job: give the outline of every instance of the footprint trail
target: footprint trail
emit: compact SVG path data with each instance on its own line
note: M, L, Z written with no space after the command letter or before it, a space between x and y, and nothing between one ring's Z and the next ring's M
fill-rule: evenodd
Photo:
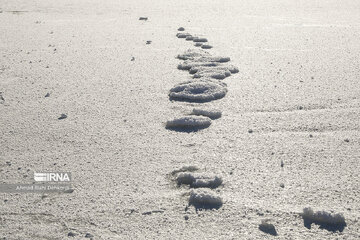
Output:
M187 41L193 41L195 47L202 47L200 48L190 49L177 56L178 59L184 61L176 67L180 70L184 70L189 72L191 79L186 81L182 81L169 90L169 100L174 101L191 102L202 103L214 101L225 97L228 91L227 86L222 80L230 76L239 72L238 68L229 64L230 58L225 56L215 56L202 49L211 49L212 47L208 42L207 38L194 36L189 33L184 33L185 28L179 27L180 32L176 34L177 38L184 39ZM194 206L196 210L201 209L219 209L223 204L223 200L214 190L223 184L222 178L214 174L202 173L197 167L191 166L175 170L171 173L171 177L178 187L187 187L190 191L187 193L188 197L188 204L184 211L187 211L190 206ZM200 107L195 108L185 116L175 118L166 122L166 129L184 132L193 132L210 127L213 120L221 118L222 112L217 109L202 108L200 103Z
M180 70L187 70L191 76L191 79L187 81L182 81L169 90L169 100L174 101L191 102L202 103L209 102L220 99L226 96L228 90L226 83L220 81L239 72L238 68L229 64L230 58L225 56L215 56L202 49L211 49L212 45L208 44L208 39L204 37L198 37L188 33L184 33L185 29L180 27L176 36L187 41L194 41L194 46L202 48L200 49L190 49L177 56L177 58L184 61L176 67ZM219 110L214 111L198 108L186 116L175 118L166 122L166 128L170 130L181 131L185 132L196 131L209 127L211 125L211 121L220 118L222 114Z

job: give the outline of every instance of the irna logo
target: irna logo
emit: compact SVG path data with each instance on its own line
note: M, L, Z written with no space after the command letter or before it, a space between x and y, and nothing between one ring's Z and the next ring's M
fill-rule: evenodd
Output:
M71 180L71 174L67 172L56 173L52 172L42 173L38 173L34 172L34 180L40 182L70 182Z

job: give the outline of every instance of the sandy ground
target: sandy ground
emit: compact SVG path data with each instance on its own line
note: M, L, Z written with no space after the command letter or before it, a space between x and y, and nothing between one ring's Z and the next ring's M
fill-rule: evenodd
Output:
M359 57L360 53L360 1L303 1L293 0L271 1L165 1L100 1L0 0L0 90L2 98L0 102L0 183L28 183L33 181L33 172L48 171L72 172L75 192L66 194L16 194L0 193L0 236L4 239L66 239L71 231L75 236L68 239L84 239L87 232L96 239L360 239L359 117L360 113ZM224 80L228 85L228 92L225 98L201 105L221 109L224 115L205 130L190 133L171 131L164 128L165 121L190 111L199 104L168 101L168 92L175 84L189 79L189 74L176 68L180 61L174 57L193 46L190 42L175 38L178 27L207 38L214 47L209 53L231 57L231 63L239 68L240 72ZM186 165L196 165L204 172L221 175L225 183L215 190L223 199L223 206L217 210L196 211L192 206L185 212L188 189L175 187L169 176L170 172ZM327 231L314 224L308 230L300 214L304 207L342 213L347 225L342 232ZM271 218L279 236L275 237L258 230L259 224L263 218ZM68 114L66 119L58 120L62 113ZM148 21L138 21L139 17L148 17Z

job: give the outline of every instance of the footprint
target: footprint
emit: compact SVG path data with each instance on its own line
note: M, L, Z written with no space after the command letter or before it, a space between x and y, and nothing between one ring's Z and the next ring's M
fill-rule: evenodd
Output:
M181 54L178 55L177 58L183 60L190 60L196 62L215 62L224 63L230 61L230 59L229 57L217 56L211 56L210 53L204 50L200 49L190 49L192 50L187 50L185 53Z
M223 63L231 61L229 57L215 56L207 56L203 57L194 59L194 61L201 62L216 62Z
M214 175L210 175L203 173L197 173L198 168L193 166L183 167L178 170L174 170L172 173L173 179L177 184L179 186L183 185L187 185L191 188L196 188L191 190L188 194L189 196L187 209L190 205L194 206L196 210L201 209L211 209L215 208L217 209L222 206L223 202L220 196L210 189L218 188L222 183L222 178L218 176Z
M219 81L209 79L205 79L201 78L201 79L193 81L189 81L181 83L171 89L169 94L170 100L184 101L195 102L207 102L218 99L222 98L226 95L227 91L226 84Z
M214 62L200 62L188 61L184 61L184 63L179 64L178 67L179 70L189 70L193 68L206 67L215 67L220 65L220 63Z
M194 46L199 47L200 47L204 44L202 43L198 42L194 44Z
M194 37L190 35L188 36L187 36L185 40L190 41L191 41L195 38Z
M205 38L199 38L197 37L193 39L193 42L207 42L209 41Z
M178 28L178 31L182 31L186 30L182 27Z
M196 108L194 108L191 113L192 115L203 116L209 117L209 118L213 120L216 119L220 118L222 116L222 112L218 110L208 110Z
M240 70L236 67L231 65L219 65L221 64L208 65L208 66L204 64L205 65L201 65L200 64L196 65L195 67L195 65L190 68L189 71L190 74L194 74L198 72L206 71L210 69L213 70L221 70L228 71L231 73L238 73L239 71ZM210 67L212 68L209 68Z
M203 49L211 49L212 47L213 46L206 44L204 44L200 47Z
M184 60L194 60L198 58L204 57L208 57L211 56L210 53L207 52L203 50L198 50L190 49L186 51L182 54L180 54L176 57L179 59Z
M211 124L211 120L209 117L201 116L185 116L183 117L175 118L175 119L167 121L166 124L166 128L171 130L182 131L186 131L184 132L191 131L196 131L209 127Z
M223 202L222 198L215 193L215 192L205 189L195 189L197 190L192 190L190 193L189 201L189 205L193 205L196 209L218 209L222 206Z
M176 179L178 185L184 185L182 184L188 185L192 188L216 188L222 184L222 178L214 175L213 176L209 175L205 175L200 173L199 173L184 172L177 174Z
M313 222L317 225L319 225L320 229L326 229L326 230L335 232L338 231L342 232L347 225L344 217L343 214L324 211L316 211L315 213L311 207L307 207L303 209L303 213L300 214L302 217L304 221L304 226L310 229Z
M191 36L191 34L187 33L178 33L175 35L179 38L185 38L189 36Z
M231 74L232 73L228 70L226 69L206 68L208 69L202 69L201 71L197 71L194 75L193 77L196 78L204 78L202 77L212 78L220 80L225 79L225 78L230 76Z

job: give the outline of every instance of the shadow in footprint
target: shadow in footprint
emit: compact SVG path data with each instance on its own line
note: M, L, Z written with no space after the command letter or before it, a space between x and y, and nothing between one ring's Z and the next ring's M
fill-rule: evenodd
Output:
M326 223L309 218L305 216L303 216L304 224L305 227L309 229L311 229L311 224L314 223L319 226L320 229L324 229L332 232L336 232L337 231L342 232L346 226L347 226L345 222L333 223Z
M201 116L185 116L183 117L175 118L175 119L167 121L166 124L166 129L183 132L194 132L209 127L211 124L211 119L207 117Z
M167 131L168 130L179 132L191 133L192 132L197 132L204 129L208 128L210 126L202 126L200 127L166 127Z
M219 97L215 97L211 99L191 99L179 97L173 97L169 96L169 100L172 101L177 101L191 103L204 103L213 101L218 100L222 98L223 98L223 96Z
M196 212L204 210L215 210L213 209L217 210L221 208L222 207L222 203L216 204L205 204L195 203L193 203L189 205L195 206L194 207L196 211Z

